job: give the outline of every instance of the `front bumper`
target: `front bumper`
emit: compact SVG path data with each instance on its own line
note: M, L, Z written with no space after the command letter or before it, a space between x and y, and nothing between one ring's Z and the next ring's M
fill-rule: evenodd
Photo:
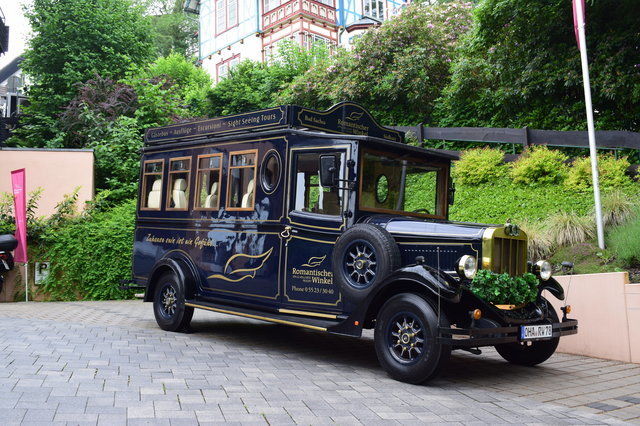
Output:
M439 332L438 341L442 344L451 346L454 348L462 348L486 346L492 346L507 343L520 342L520 326L510 326L508 327L482 328L473 327L469 328L458 328L440 327ZM567 335L577 334L578 330L578 320L567 319L557 323L552 323L552 338L555 338Z

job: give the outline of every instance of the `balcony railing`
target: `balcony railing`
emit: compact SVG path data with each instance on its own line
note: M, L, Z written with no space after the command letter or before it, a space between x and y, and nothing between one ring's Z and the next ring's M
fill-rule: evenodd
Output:
M335 25L336 21L336 14L335 7L313 0L291 0L263 14L263 28L266 29L277 25L286 20L298 15L306 15L329 23Z

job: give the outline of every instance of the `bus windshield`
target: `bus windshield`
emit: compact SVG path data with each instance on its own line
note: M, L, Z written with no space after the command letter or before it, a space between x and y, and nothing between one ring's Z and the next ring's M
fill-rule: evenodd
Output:
M361 183L360 208L365 210L394 213L445 217L444 192L443 188L446 183L446 165L407 156L394 156L390 154L365 151L363 155Z

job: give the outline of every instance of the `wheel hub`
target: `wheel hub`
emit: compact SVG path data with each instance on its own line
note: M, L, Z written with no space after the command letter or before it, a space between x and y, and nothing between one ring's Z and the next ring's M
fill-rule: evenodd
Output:
M375 279L377 266L375 254L371 246L363 242L356 242L347 250L345 267L346 273L352 283L358 286L365 286L370 284Z
M162 294L162 307L163 311L166 316L172 316L175 314L177 303L176 293L174 288L171 286L167 286L169 287L165 288Z
M389 346L391 351L396 358L403 362L412 362L418 359L423 354L425 341L421 323L417 318L410 314L402 314L397 316L392 323L389 339Z

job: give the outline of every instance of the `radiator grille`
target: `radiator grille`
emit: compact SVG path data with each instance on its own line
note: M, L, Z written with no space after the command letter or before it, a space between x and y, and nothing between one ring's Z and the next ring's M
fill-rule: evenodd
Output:
M492 270L497 273L507 273L511 275L521 275L527 272L527 240L526 235L522 232L516 236L507 236L504 232L504 228L489 228L485 234L483 245L483 268Z

